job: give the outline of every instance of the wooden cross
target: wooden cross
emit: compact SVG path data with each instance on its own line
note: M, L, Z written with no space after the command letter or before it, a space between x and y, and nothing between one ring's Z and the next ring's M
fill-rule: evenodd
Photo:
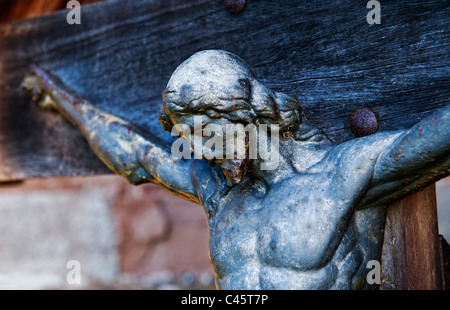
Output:
M148 129L169 144L171 137L163 131L157 119L163 89L174 69L184 60L197 51L205 49L224 49L239 55L248 62L262 82L271 88L297 96L305 110L308 118L338 143L354 138L349 122L351 114L357 109L367 107L376 113L379 131L408 128L433 111L449 104L449 51L448 19L450 8L444 1L398 1L382 4L381 24L369 25L366 18L369 11L365 4L352 1L249 1L242 12L232 15L221 1L197 0L149 0L145 1L109 1L86 6L82 5L81 24L67 24L67 10L35 18L0 25L0 182L36 177L73 176L111 173L89 149L83 137L58 115L49 115L30 103L30 97L19 86L31 63L35 63L59 76L64 82L93 103L107 111L131 120ZM383 255L382 289L439 289L443 287L434 184L424 190L395 203L388 208Z

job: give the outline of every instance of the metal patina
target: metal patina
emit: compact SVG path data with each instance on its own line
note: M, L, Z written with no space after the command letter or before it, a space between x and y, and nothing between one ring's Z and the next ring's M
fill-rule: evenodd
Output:
M150 133L123 119L99 109L65 87L57 78L37 67L32 67L32 75L24 81L24 87L31 90L35 99L45 108L51 108L61 113L82 132L95 152L111 170L129 180L132 184L155 183L180 196L203 206L210 225L210 259L216 275L216 284L219 289L365 289L376 288L366 282L367 264L371 259L380 261L386 205L450 174L450 105L437 111L408 130L392 132L379 132L337 145L306 119L301 103L294 97L271 90L258 81L249 66L236 55L220 50L209 50L196 53L177 68L170 79L164 92L159 119L166 131L180 123L192 128L194 116L202 116L207 124L277 124L280 130L279 151L279 163L273 171L260 169L263 159L173 159L169 146L163 145Z

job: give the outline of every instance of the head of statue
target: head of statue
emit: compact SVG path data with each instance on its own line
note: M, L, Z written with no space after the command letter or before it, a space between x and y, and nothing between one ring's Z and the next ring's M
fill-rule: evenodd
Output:
M303 110L299 104L297 99L280 92L273 91L257 80L253 71L242 59L232 53L221 50L205 50L195 54L185 61L174 71L163 93L162 105L159 114L159 119L165 130L172 131L173 127L180 124L190 129L190 135L185 134L185 130L181 130L181 136L190 141L192 146L196 133L203 136L198 138L203 142L208 138L195 128L201 115L201 129L210 125L218 126L224 128L229 125L238 124L245 126L249 124L256 124L277 125L280 133L285 137L290 137L289 133L296 132L303 118ZM239 183L247 170L249 159L247 155L242 158L225 159L218 155L226 153L226 146L222 149L211 150L214 154L212 161L220 165L225 176L235 184ZM244 143L244 147L248 148L248 143ZM225 135L227 130L220 131ZM247 154L247 149L243 154Z

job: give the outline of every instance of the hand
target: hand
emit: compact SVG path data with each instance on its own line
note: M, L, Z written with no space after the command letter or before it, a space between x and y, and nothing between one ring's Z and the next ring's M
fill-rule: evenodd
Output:
M32 100L36 103L42 108L48 110L56 110L56 104L50 94L46 91L41 82L39 78L34 72L33 67L31 68L32 74L25 77L21 84L21 88L30 91L32 95Z

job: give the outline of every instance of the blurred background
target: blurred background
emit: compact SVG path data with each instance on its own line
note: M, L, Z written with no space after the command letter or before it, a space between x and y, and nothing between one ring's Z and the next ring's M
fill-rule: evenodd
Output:
M33 179L0 185L0 289L190 289L214 289L214 277L208 255L208 224L202 208L175 196L152 184L132 186L118 175L41 179ZM0 24L65 9L68 1L40 0L24 0L8 1L0 0ZM436 186L440 234L450 241L450 178L439 181ZM69 284L65 278L71 270L66 263L72 260L78 260L81 268L81 284ZM96 1L79 1L82 6Z

